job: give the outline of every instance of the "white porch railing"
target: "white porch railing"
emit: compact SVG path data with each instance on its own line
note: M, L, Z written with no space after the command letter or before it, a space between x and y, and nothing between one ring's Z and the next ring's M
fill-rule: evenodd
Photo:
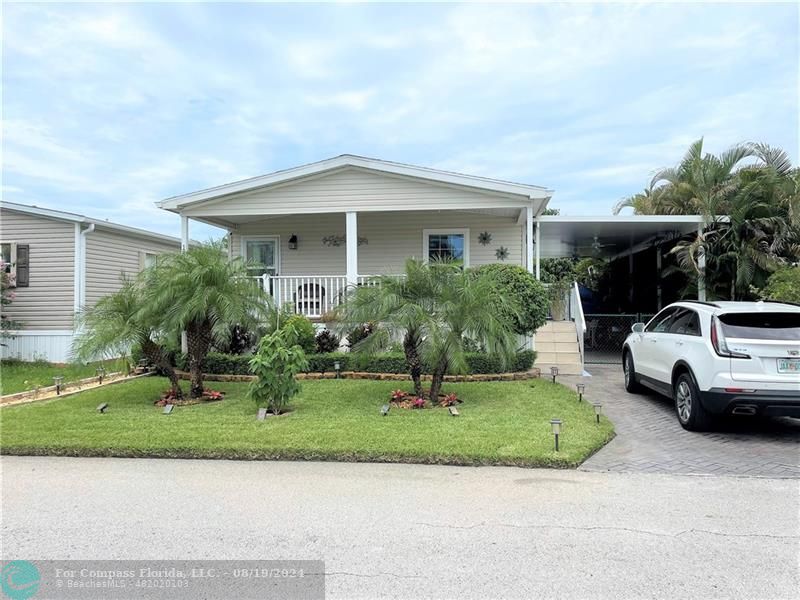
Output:
M346 275L309 275L273 276L265 274L261 276L255 277L263 288L274 300L278 307L288 306L292 308L293 312L312 318L319 318L336 307L343 299L348 288ZM368 285L374 285L374 275L361 275L357 280L359 286Z

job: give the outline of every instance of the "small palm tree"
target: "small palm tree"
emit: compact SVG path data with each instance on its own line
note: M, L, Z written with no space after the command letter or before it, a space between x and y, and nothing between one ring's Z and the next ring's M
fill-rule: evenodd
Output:
M73 353L76 358L83 361L93 360L101 356L117 357L126 355L137 345L150 362L158 367L161 372L170 380L172 395L176 400L183 397L178 378L172 365L170 351L160 328L158 320L143 300L143 277L136 281L123 279L120 290L102 298L92 307L84 309L78 316L78 322L80 333L73 345Z
M355 327L370 322L380 322L380 326L373 334L366 337L353 347L355 351L372 352L384 350L390 346L393 340L402 339L402 345L416 395L423 396L421 380L423 368L420 352L421 343L428 328L433 303L434 283L430 270L421 262L410 259L405 263L405 273L403 277L381 276L371 280L369 285L352 290L346 302L339 306L335 317L343 334Z
M233 324L251 329L265 320L271 300L258 283L247 276L248 265L240 258L228 259L219 243L209 243L193 247L184 253L166 255L156 264L153 285L148 287L146 296L151 309L160 316L163 328L168 331L185 332L191 384L190 394L194 399L203 395L202 364L214 341L225 342L229 340Z
M455 264L440 263L429 266L435 284L433 310L422 348L425 362L431 365L432 373L430 397L434 403L437 399L446 373L464 373L468 372L467 353L467 340L474 340L489 353L498 356L504 364L511 359L517 347L517 337L509 320L498 308L505 305L516 312L515 299L504 297L491 274L464 271Z

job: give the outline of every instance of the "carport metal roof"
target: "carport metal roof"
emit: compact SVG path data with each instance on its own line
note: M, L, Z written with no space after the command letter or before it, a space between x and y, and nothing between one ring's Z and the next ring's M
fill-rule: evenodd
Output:
M707 220L701 215L618 215L596 216L562 216L538 216L541 257L585 256L619 257L645 249L662 239L669 239L695 232L703 228Z

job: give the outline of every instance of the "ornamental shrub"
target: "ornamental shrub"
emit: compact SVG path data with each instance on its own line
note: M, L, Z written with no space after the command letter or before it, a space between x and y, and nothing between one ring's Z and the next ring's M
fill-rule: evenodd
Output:
M316 332L313 324L308 318L303 315L297 314L291 314L281 325L280 330L286 330L291 332L286 339L300 346L305 353L312 353L316 351Z
M295 342L301 336L292 324L287 324L280 330L262 338L257 352L249 361L249 366L256 378L249 386L248 395L260 407L267 407L275 414L281 414L289 401L301 390L296 375L309 367L303 348Z
M340 371L359 371L379 373L406 373L408 369L403 352L393 352L370 355L359 355L355 353L346 353L333 352L327 353L306 355L307 365L302 372L334 372L334 362L340 362ZM502 361L497 357L485 353L470 352L465 355L469 374L481 374L528 371L535 361L535 351L523 350L516 353L511 361L503 368ZM209 353L204 361L202 369L204 373L213 374L244 375L252 375L250 364L251 356ZM186 355L180 355L177 361L179 369L184 369L186 364ZM430 373L430 368L423 364L423 373Z
M510 299L510 303L515 305L516 310L502 305L497 307L499 312L506 318L511 325L514 332L521 335L531 335L540 327L545 324L549 311L548 295L545 287L534 276L521 266L508 264L488 264L477 268L476 272L491 274L495 278L496 284L503 296Z
M335 352L339 349L340 339L337 335L328 329L322 329L316 336L316 353L326 353Z
M768 277L767 283L761 294L764 299L788 302L800 303L800 266L781 268Z

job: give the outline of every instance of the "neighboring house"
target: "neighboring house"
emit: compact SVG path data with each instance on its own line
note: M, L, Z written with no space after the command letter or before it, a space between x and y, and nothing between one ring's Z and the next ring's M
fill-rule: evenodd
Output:
M28 360L38 358L54 362L68 362L75 329L75 314L83 306L91 306L102 297L119 289L121 274L134 275L161 253L179 251L181 242L176 238L66 212L0 201L0 245L4 261L12 264L10 270L16 281L15 300L2 310L4 315L21 324L21 330L14 332L13 339L4 340L5 347L0 348L3 357L17 357Z
M347 286L362 285L373 275L401 273L408 257L426 260L435 257L454 258L469 266L498 262L521 265L539 277L541 257L569 256L596 250L625 257L672 235L694 232L704 224L700 216L619 216L585 217L541 216L553 194L551 189L344 154L334 158L164 200L157 205L181 216L182 245L188 245L190 218L224 228L229 232L229 252L262 263L251 275L261 277L265 288L278 302L319 321L340 300ZM570 294L569 321L536 341L540 364L565 365L563 372L582 368L585 324L576 285Z

